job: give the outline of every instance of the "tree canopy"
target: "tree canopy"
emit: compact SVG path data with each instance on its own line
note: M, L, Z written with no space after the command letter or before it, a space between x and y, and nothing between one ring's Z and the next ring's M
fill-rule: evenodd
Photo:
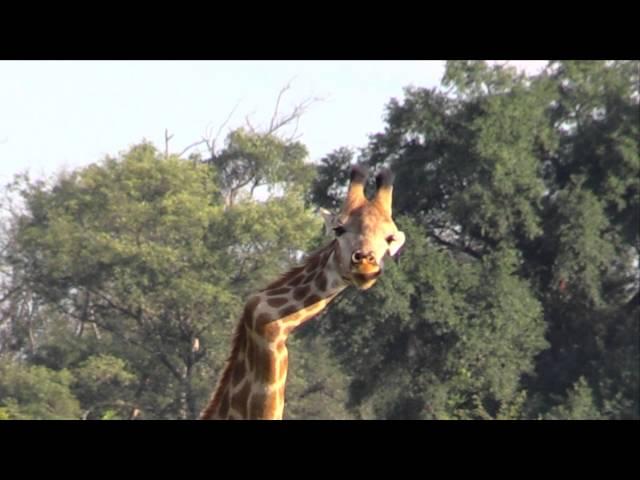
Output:
M391 100L387 106L385 131L375 135L357 160L373 168L388 165L397 174L393 209L403 222L408 240L401 258L370 295L355 296L329 313L318 329L341 332L332 342L359 387L353 401L372 404L373 416L407 418L535 418L546 416L593 416L594 411L607 418L637 418L639 414L638 321L640 187L638 62L551 62L543 73L531 78L508 68L472 61L448 63L443 83L449 90L408 88L403 101ZM334 208L336 188L343 183L339 172L354 154L338 149L321 161L312 201Z

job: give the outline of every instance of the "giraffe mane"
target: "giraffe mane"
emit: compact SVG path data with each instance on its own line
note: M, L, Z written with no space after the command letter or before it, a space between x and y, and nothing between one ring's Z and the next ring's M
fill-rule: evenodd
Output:
M241 319L237 324L232 339L232 349L226 361L224 369L216 387L214 395L205 409L201 414L200 419L207 420L211 418L214 413L219 407L224 391L223 387L229 383L232 372L233 361L238 354L244 342L244 335L246 335L244 323L244 314Z
M324 253L331 250L335 247L336 240L335 239L330 242L320 247L306 255L302 263L292 268L277 279L269 284L264 288L259 291L262 292L285 285L288 281L305 270L305 269L310 262ZM319 265L322 267L325 265Z

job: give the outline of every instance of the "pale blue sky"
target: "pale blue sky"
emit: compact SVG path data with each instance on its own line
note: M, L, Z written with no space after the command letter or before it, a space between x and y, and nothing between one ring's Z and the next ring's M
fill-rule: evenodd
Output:
M34 177L49 176L61 168L72 168L98 161L107 154L114 155L145 138L162 149L165 127L172 133L171 150L177 152L200 138L210 129L216 131L237 104L236 110L227 127L238 127L248 114L255 125L268 123L279 90L291 80L291 89L285 94L282 110L309 97L324 97L322 101L313 104L302 118L298 130L313 162L340 146L364 147L369 134L383 130L384 105L393 97L402 98L403 87L410 85L428 87L438 86L445 68L443 61L19 61L0 61L0 182L4 184L17 173L28 169Z

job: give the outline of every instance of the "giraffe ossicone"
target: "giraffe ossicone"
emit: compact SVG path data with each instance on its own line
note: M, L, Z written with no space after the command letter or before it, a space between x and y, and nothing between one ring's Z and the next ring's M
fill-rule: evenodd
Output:
M370 201L364 193L368 170L356 164L351 170L349 187L341 211L335 214L321 209L327 228L335 237L331 242L307 256L303 264L294 268L262 290L249 297L233 337L231 353L211 399L201 415L200 419L283 419L286 377L288 368L287 337L296 327L316 316L342 291L351 285L363 291L373 286L383 271L385 258L396 254L405 242L405 235L396 226L392 218L392 200L393 176L389 170L383 169L376 177L376 193Z

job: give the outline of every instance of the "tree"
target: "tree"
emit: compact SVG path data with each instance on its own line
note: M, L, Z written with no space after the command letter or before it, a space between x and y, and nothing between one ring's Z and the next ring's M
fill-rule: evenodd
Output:
M206 269L215 260L206 250L207 230L216 210L209 200L216 193L206 168L182 164L175 157L161 161L152 146L142 145L132 149L121 162L108 157L104 163L61 177L49 191L44 185L27 185L24 191L28 213L19 220L17 239L19 247L12 255L12 262L23 271L39 296L58 308L69 320L73 319L75 330L83 333L83 324L93 325L111 340L118 339L152 356L174 379L170 385L182 395L182 415L196 407L189 391L191 371L202 355L191 351L190 344L206 327L205 306L225 313L233 299L219 285L224 285L224 279L215 279L216 269Z
M448 62L443 82L448 91L407 88L403 102L393 99L388 103L385 132L373 135L358 160L375 168L384 164L396 172L394 211L402 220L408 238L404 254L369 295L350 298L329 314L325 333L353 379L351 400L355 407L368 409L370 415L397 418L503 418L507 416L535 418L554 408L557 415L559 402L586 394L583 386L569 396L570 389L583 377L592 390L594 406L607 418L639 418L638 400L638 277L638 221L640 190L638 150L638 62L552 62L543 73L530 78L509 68L474 62ZM328 209L334 206L332 193L342 186L335 153L322 161L311 199Z
M58 315L56 322L49 313L47 332L30 355L30 360L55 369L68 369L76 373L75 390L85 409L98 416L112 413L127 418L127 408L140 410L142 418L194 418L203 404L227 353L229 337L244 295L278 269L286 267L319 231L319 222L304 207L302 197L294 187L261 203L248 198L233 205L223 205L219 178L209 166L160 155L150 144L141 144L122 155L59 177L51 187L42 183L22 182L19 186L25 202L25 212L16 220L15 242L8 255L11 266L25 278L35 297ZM131 395L116 395L126 384ZM121 387L108 387L114 382Z
M177 156L182 156L192 148L202 144L206 145L208 155L204 161L214 169L226 206L233 206L238 195L244 191L252 197L258 187L265 187L270 191L289 191L296 188L302 193L313 177L313 168L305 162L308 153L306 148L298 139L297 131L300 119L311 105L321 99L317 98L308 98L298 103L287 113L282 113L280 104L284 95L290 88L290 83L282 88L278 94L269 124L262 128L253 126L248 116L245 118L246 126L233 129L226 135L225 146L222 150L217 149L218 138L236 110L234 108L215 134L209 133L200 140L186 147ZM168 156L170 135L165 130L165 157ZM202 162L201 154L193 154L190 158ZM294 126L293 132L287 133L287 127Z
M220 154L215 154L207 161L215 170L219 178L226 205L233 206L240 191L246 187L252 196L257 188L267 186L273 189L284 183L289 187L308 184L312 174L312 169L303 161L307 156L307 149L300 142L290 143L286 142L274 135L251 132L241 128L231 132L227 137L226 148Z
M11 419L59 419L80 418L80 406L78 401L73 395L70 389L72 377L68 370L54 371L45 367L24 365L18 362L13 362L6 359L0 359L0 418Z

